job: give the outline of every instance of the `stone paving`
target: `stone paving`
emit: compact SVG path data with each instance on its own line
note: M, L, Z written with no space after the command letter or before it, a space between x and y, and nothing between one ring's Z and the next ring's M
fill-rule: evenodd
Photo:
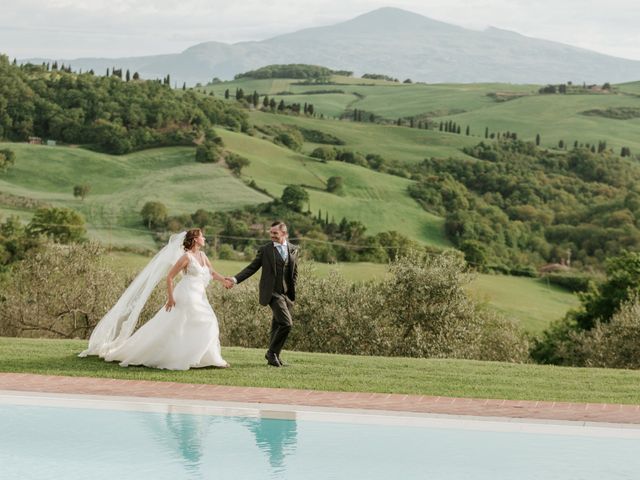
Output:
M572 421L640 424L640 405L633 405L536 401L523 401L392 394L339 392L287 389L225 386L219 385L127 380L9 373L0 373L0 390L54 393L168 398L265 404L280 404L341 408L384 410L402 412L520 418L525 419L568 420Z

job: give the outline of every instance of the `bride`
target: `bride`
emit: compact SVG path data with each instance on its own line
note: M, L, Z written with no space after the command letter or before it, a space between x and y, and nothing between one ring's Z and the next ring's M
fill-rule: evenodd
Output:
M96 326L90 338L88 348L78 356L97 355L108 361L119 361L121 366L138 365L171 370L187 370L193 367L229 367L229 363L222 359L217 318L206 296L206 288L211 278L226 283L225 278L214 270L205 254L200 249L206 244L201 229L193 229L172 236L166 246L158 253L129 286L115 305ZM155 287L166 276L168 302L149 321L133 333L143 306ZM173 279L181 271L184 275L174 288Z

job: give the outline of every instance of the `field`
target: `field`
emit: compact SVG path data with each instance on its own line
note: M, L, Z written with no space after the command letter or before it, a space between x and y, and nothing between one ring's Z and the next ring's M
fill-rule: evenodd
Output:
M342 217L360 221L367 227L367 234L373 234L384 231L393 230L424 243L439 246L450 245L444 236L443 219L426 212L408 195L407 190L410 180L380 173L361 167L340 162L323 163L275 145L271 142L233 132L218 131L228 148L248 158L251 162L250 166L243 170L243 177L254 180L262 188L278 198L288 183L306 185L310 198L310 210L314 213L321 209L339 222ZM344 195L337 195L325 192L326 182L332 176L342 176L344 183Z
M624 107L640 107L640 82L632 82L614 86L614 94L587 93L560 95L538 95L539 85L487 84L402 84L386 82L374 84L364 80L344 77L333 77L336 84L320 85L295 85L295 80L279 79L257 80L243 79L204 87L222 97L227 87L233 96L236 88L242 88L247 93L257 92L261 95L267 94L279 101L283 99L287 103L312 103L317 113L331 119L338 118L345 111L355 108L373 113L389 121L414 116L440 121L452 120L461 126L463 135L443 134L439 137L417 136L429 145L421 156L459 156L455 149L483 139L486 127L492 132L516 132L521 138L533 141L537 134L541 134L541 145L548 148L556 148L560 139L570 147L574 141L593 144L603 139L618 154L622 146L630 147L632 152L640 152L640 119L620 120L581 114L588 110ZM397 150L389 158L399 158L410 161L420 160L410 150ZM348 146L367 152L366 143L346 139ZM466 125L470 127L470 138L464 135ZM327 122L327 131L339 131ZM326 91L334 93L304 93L314 91ZM438 148L434 149L431 139ZM453 152L446 149L453 146Z
M165 204L171 214L192 213L199 208L214 210L228 210L271 200L266 196L248 187L243 182L232 176L228 170L217 165L195 163L193 148L181 147L154 149L122 156L107 155L71 147L52 147L4 143L0 148L9 147L16 152L16 166L0 178L0 192L35 199L43 203L76 209L85 216L90 237L97 238L106 243L122 246L155 248L148 230L143 227L139 213L146 201L160 201ZM79 184L90 184L91 190L85 201L73 196L73 186ZM30 215L28 210L0 206L3 215L14 213L25 219Z

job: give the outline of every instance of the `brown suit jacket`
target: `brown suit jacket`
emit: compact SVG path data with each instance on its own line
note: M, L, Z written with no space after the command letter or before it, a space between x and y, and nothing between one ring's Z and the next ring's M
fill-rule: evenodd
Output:
M238 284L250 277L262 268L261 276L259 284L259 303L264 306L269 304L274 291L276 279L276 257L274 256L279 254L272 241L258 248L256 257L251 263L235 276ZM298 247L287 242L289 257L289 278L285 279L288 289L286 295L291 301L295 301L295 288L297 277L297 269Z

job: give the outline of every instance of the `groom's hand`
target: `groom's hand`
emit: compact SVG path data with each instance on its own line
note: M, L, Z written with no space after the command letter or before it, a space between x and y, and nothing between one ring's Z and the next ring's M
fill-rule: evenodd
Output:
M231 289L235 284L234 280L230 277L225 277L224 281L223 282L225 288L227 289Z

